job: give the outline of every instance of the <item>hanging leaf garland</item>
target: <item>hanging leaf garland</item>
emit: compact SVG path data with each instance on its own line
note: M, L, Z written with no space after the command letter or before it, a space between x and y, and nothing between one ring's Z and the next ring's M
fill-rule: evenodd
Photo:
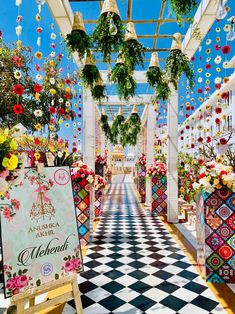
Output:
M195 9L197 6L197 1L195 0L170 0L170 4L173 11L174 12L177 19L180 23L181 25L182 21L182 16L189 16L193 9Z
M135 95L136 83L132 75L129 74L128 66L126 65L122 59L118 59L117 62L111 72L111 81L117 84L117 91L118 95L120 98L124 98L126 101L130 96L132 97Z
M106 12L102 14L99 19L98 23L94 31L92 36L95 48L99 50L103 53L103 61L109 63L111 60L111 56L112 50L119 50L122 45L124 36L124 29L120 17L117 13Z
M122 108L120 107L118 115L114 118L112 125L111 131L112 133L112 137L111 139L113 144L117 144L120 143L120 139L118 138L122 135L123 131L123 128L125 120L125 117L124 119Z
M119 57L125 59L125 62L128 66L130 72L132 72L137 65L144 67L144 45L138 41L134 26L135 25L131 22L127 23L125 38Z
M91 88L91 92L93 99L99 102L100 104L102 100L106 97L105 92L105 85L104 87L103 82L100 76L99 79L97 83Z
M133 110L131 114L131 115L126 123L127 123L128 139L128 144L132 146L135 146L137 143L138 136L141 130L141 120L138 114L136 107L134 106Z
M90 45L90 39L88 35L86 34L84 24L82 18L82 14L79 12L75 12L74 17L74 22L72 30L72 32L66 36L66 41L67 45L72 52L77 52L80 59L81 60L84 56L87 51L89 51Z
M169 99L169 98L171 94L171 92L169 87L168 82L163 79L163 81L162 79L156 87L155 90L156 99L158 100L162 100L164 101L168 99Z
M107 139L110 140L112 139L112 134L110 126L108 121L108 117L104 109L102 110L101 121L100 119L101 123L101 127L103 131L104 132Z
M161 84L162 78L162 73L160 68L158 67L152 66L154 67L149 67L148 71L146 73L147 81L151 87L154 87L156 85Z
M92 57L90 51L87 55L86 59L85 64L81 72L81 80L84 86L92 88L93 87L95 83L99 81L100 75L99 71Z
M176 90L177 88L178 90L178 80L181 76L184 73L189 81L189 84L192 89L194 85L194 73L192 68L192 64L185 54L182 52L181 43L181 34L177 33L175 35L174 33L174 38L170 53L166 60L166 71L169 77L170 82L172 82Z

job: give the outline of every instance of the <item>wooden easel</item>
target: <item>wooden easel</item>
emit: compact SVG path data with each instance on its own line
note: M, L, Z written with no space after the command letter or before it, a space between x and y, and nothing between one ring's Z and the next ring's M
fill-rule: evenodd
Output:
M18 294L12 297L11 298L11 304L16 305L16 314L34 314L38 312L49 308L55 306L62 304L74 299L77 314L83 314L83 310L77 280L77 274L73 274L75 275L65 276L65 277L43 285ZM35 298L40 295L59 288L64 287L70 285L70 289L65 289L65 292L53 298L49 299L35 305ZM29 306L30 307L26 308L25 307L28 302Z

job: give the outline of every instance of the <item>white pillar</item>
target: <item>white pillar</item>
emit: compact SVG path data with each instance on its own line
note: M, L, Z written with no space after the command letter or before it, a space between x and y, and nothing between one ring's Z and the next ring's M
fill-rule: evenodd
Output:
M146 168L150 167L154 162L154 151L155 153L154 146L154 142L156 130L156 117L154 106L151 104L148 105L147 125L147 135L146 160ZM146 205L150 207L152 200L152 191L151 180L149 179L147 180L146 181Z
M171 83L170 85L171 96L168 102L167 126L168 130L167 147L167 218L168 222L174 223L178 223L178 92Z
M94 170L95 168L95 105L93 99L92 99L90 90L86 89L84 89L83 97L84 123L84 156L83 161Z
M101 149L100 147L101 153L101 154L103 157L105 152L106 146L106 140L104 132L101 130L100 133Z

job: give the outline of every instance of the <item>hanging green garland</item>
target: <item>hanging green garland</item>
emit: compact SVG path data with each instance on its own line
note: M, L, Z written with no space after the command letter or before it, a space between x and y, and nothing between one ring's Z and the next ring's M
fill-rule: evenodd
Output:
M117 62L111 72L111 81L117 84L117 91L118 95L120 98L124 98L126 101L130 96L132 97L135 95L136 83L133 77L129 74L129 70L127 65L122 62L124 61L120 60L117 60Z
M170 82L172 82L176 90L177 88L178 90L178 80L181 76L184 73L189 81L189 84L192 89L194 85L194 73L192 68L192 64L185 54L182 52L181 35L180 33L175 33L174 35L174 39L172 43L171 51L169 55L166 60L166 72L169 77Z
M162 78L162 73L160 68L155 66L151 67L149 67L148 71L146 73L147 81L151 87L154 87L156 85L161 84Z
M119 51L123 43L124 33L124 29L119 15L115 13L106 12L101 15L98 21L98 23L94 31L92 36L95 48L99 50L103 53L103 61L109 63L111 60L111 56L112 50Z
M105 92L105 86L103 85L95 85L91 90L91 92L93 99L99 102L99 103L106 97Z
M120 142L120 138L123 132L123 127L125 120L124 116L123 115L122 110L120 107L118 115L115 117L113 121L111 130L112 136L111 141L112 139L112 144L116 145L117 144Z
M81 80L84 86L92 88L95 84L95 83L99 81L100 75L99 71L93 60L91 54L90 56L90 52L86 59L85 64L81 72Z
M137 143L138 136L141 130L141 120L135 108L134 107L130 117L129 118L127 122L128 134L128 144L132 146L135 146Z
M110 140L112 139L112 132L108 121L108 117L105 111L105 110L102 111L101 120L101 127L103 131L104 132L107 139Z
M182 20L182 16L184 16L188 17L192 11L192 10L196 8L198 4L196 0L170 0L170 4L172 9L176 16L177 19L181 24Z
M155 91L156 99L158 100L162 100L164 101L168 99L169 99L169 98L171 94L170 88L169 87L168 82L167 82L163 80L156 86Z
M66 43L69 48L72 52L77 52L80 59L81 60L89 49L91 45L90 44L90 39L88 35L86 34L84 24L82 18L82 16L80 12L76 12L74 16L74 22L72 32L66 36Z

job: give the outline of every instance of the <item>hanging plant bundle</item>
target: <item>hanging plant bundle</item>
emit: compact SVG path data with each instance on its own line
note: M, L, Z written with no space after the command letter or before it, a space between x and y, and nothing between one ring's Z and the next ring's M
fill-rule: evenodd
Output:
M117 84L117 91L120 98L124 98L126 101L130 96L132 97L135 95L136 83L133 77L129 73L128 66L120 59L118 59L117 62L111 72L111 81L112 81Z
M155 66L151 66L153 67L149 67L148 71L146 73L147 81L151 87L154 87L156 85L161 84L162 78L162 73L160 68Z
M122 47L119 57L125 59L125 62L128 66L130 72L132 72L137 65L144 67L144 48L143 44L138 41L133 22L129 22L126 29L125 40Z
M114 118L111 130L112 136L111 141L113 145L120 143L119 138L123 132L123 127L125 120L125 119L123 115L122 108L120 108L119 111L118 115Z
M91 92L93 99L99 102L100 104L103 99L104 99L106 95L105 94L105 85L104 87L103 82L100 76L99 79L95 86L94 85L91 89Z
M195 0L170 0L171 7L176 16L176 18L181 22L182 20L182 16L189 16L193 9L197 7L197 1Z
M89 50L90 46L90 39L88 35L86 34L84 24L82 18L82 16L80 12L75 12L74 19L74 23L73 25L72 32L66 36L66 41L67 45L72 52L77 52L80 59L80 60L84 57L85 53Z
M156 86L155 91L156 98L157 100L161 100L165 101L165 100L169 99L169 98L171 94L171 92L167 82L163 80Z
M81 72L81 80L85 87L89 87L92 88L95 84L95 83L99 81L100 75L99 71L93 60L91 55L89 53L86 58L85 64Z
M141 130L141 120L138 114L136 107L134 107L130 117L128 120L128 144L135 146L137 143L138 136Z
M194 73L192 68L192 64L187 57L182 51L181 46L181 34L177 33L175 34L174 35L174 40L172 45L170 54L167 58L166 63L166 71L169 76L170 81L172 82L176 90L177 88L178 90L178 80L181 76L184 73L189 81L189 84L192 89L194 85Z
M110 140L111 140L112 136L111 130L110 126L108 122L108 117L105 111L106 110L102 110L101 121L101 127L103 131L104 132L107 139Z
M111 56L112 50L119 50L122 45L124 36L124 32L122 23L119 14L112 12L106 12L102 14L99 19L98 23L92 35L94 43L95 48L99 50L103 53L103 62L111 62Z

